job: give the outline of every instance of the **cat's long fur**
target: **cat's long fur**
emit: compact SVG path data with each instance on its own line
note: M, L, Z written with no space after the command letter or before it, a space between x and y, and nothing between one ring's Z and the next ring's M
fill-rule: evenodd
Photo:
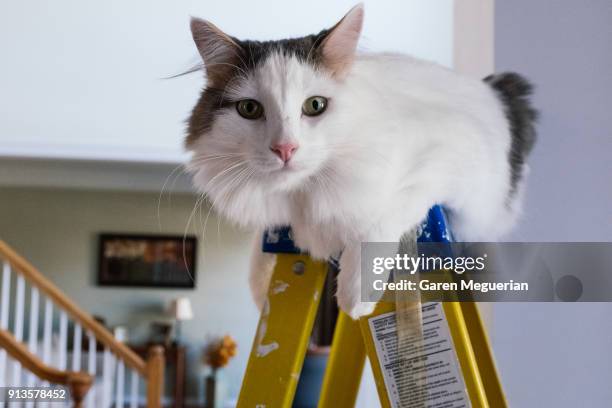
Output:
M525 159L535 140L534 124L535 114L527 99L532 87L517 74L499 74L483 81L467 78L441 66L399 54L357 54L355 50L363 19L363 7L357 6L330 30L299 39L270 42L241 41L226 35L207 21L193 20L194 39L203 58L209 81L189 121L187 147L194 153L190 165L196 187L209 196L216 210L235 223L255 229L259 237L264 228L291 224L297 245L319 259L342 253L337 295L340 308L355 317L371 312L373 304L361 302L360 279L360 243L364 241L398 241L401 235L419 223L433 204L443 204L449 209L454 233L460 240L496 240L513 226L519 212ZM251 283L257 303L262 304L275 257L262 254L256 243ZM264 107L264 117L249 121L236 113L235 102L244 99L256 99ZM302 115L302 102L310 96L325 96L330 100L326 112L314 118ZM285 164L269 149L278 142L300 144L293 158Z

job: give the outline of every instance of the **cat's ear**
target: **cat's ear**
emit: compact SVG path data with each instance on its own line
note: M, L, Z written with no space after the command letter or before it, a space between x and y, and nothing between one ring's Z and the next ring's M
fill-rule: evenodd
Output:
M199 52L203 60L208 80L213 83L223 83L239 60L241 49L240 45L233 39L211 23L202 19L192 17L190 25L193 38Z
M362 30L364 15L364 5L361 3L354 7L331 29L322 42L321 47L324 65L330 70L334 76L341 78L347 74L354 60L357 44Z

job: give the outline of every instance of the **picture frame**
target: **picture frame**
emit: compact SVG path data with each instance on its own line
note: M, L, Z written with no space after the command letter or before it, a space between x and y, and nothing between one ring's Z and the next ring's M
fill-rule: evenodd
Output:
M191 289L195 288L196 276L196 266L197 238L193 236L113 233L100 233L99 238L99 246L97 276L97 282L99 286L147 287L154 288L180 288Z

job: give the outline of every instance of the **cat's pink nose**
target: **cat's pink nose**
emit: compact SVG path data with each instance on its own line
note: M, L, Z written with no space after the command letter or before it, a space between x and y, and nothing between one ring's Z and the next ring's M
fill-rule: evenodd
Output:
M287 163L291 158L299 146L295 143L280 143L282 144L277 144L270 147L270 150L274 152L283 162Z

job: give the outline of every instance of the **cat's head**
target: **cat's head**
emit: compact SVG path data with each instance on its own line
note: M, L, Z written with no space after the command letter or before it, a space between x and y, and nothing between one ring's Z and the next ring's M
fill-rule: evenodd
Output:
M197 187L214 198L237 194L245 182L273 192L297 189L330 162L338 158L335 150L343 148L340 126L347 116L339 102L343 81L350 72L363 22L363 5L358 5L333 27L305 37L265 42L240 40L222 32L219 28L204 20L193 18L191 24L193 38L202 57L206 76L206 85L189 119L186 146L193 154L189 167L194 174Z

